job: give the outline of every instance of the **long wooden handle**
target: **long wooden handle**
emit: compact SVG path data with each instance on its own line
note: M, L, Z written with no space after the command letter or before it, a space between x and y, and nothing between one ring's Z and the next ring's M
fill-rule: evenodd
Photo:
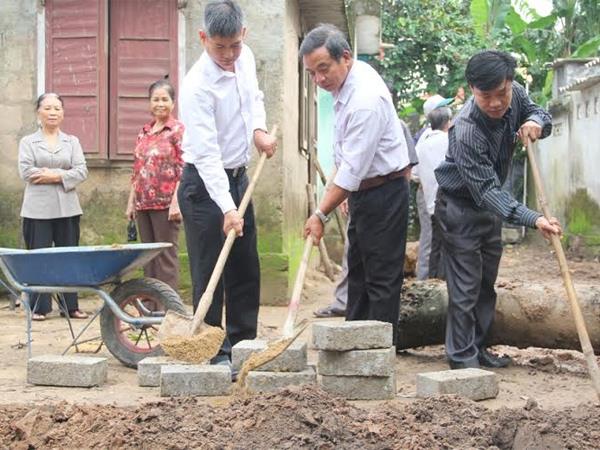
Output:
M231 229L228 233L206 288L199 302L199 305L194 315L191 330L193 335L202 323L212 303L214 292L219 282L232 246L237 236L235 230ZM239 217L243 217L249 203L258 179L262 171L267 155L263 151L260 158L251 180L244 194L238 209ZM277 125L275 125L270 133L275 136L277 132Z
M304 281L306 274L311 252L314 245L312 236L308 235L305 240L302 258L300 264L296 277L292 295L288 308L287 316L283 328L283 336L287 338L294 335L294 326L298 309L299 307Z
M581 345L587 364L592 383L599 400L600 400L600 371L597 362L577 297L568 267L567 260L560 240L557 235L551 235L551 242L554 248L569 301ZM550 219L551 215L548 208L542 181L535 157L532 143L528 143L527 148L527 152L539 202L543 213L546 218Z

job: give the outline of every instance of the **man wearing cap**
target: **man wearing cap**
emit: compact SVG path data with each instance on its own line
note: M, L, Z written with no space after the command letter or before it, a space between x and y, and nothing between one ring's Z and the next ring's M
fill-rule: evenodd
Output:
M531 101L523 87L513 81L516 64L515 59L507 53L490 50L475 54L467 64L465 75L473 95L465 104L450 127L448 155L435 171L439 187L435 215L442 232L446 275L449 300L446 328L446 354L451 368L504 367L510 363L510 358L493 355L487 349L487 337L494 320L496 297L494 285L502 252L501 237L502 220L538 229L545 237L561 233L561 226L555 218L548 219L520 203L500 187L506 178L517 139L524 143L548 136L552 129L551 116Z
M316 243L320 240L329 213L347 197L351 219L348 228L349 249L348 254L348 300L346 320L377 320L391 323L396 342L400 294L403 281L403 265L405 252L408 212L408 178L410 163L405 137L390 94L383 80L375 70L366 63L354 59L349 45L341 32L332 25L321 25L309 32L303 40L299 52L305 67L317 85L333 94L335 117L334 149L337 172L331 186L326 192L318 208L305 224L305 235L311 235Z

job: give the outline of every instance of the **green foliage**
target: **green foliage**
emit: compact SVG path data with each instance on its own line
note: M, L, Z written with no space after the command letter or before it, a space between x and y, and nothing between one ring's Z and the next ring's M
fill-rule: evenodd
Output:
M572 57L588 57L593 56L597 54L600 47L600 34L590 39L582 44L573 52Z

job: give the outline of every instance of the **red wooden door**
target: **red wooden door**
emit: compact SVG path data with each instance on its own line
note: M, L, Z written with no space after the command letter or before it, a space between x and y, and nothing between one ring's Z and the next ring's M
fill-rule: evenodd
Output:
M62 128L67 133L76 135L80 140L87 156L103 158L107 157L107 119L106 115L107 89L106 56L105 52L106 0L53 0L46 3L46 92L55 92L63 98L65 105L65 119Z
M135 144L135 139L140 129L151 117L149 113L148 88L151 83L166 76L177 89L177 0L110 0L110 42L110 101L109 105L110 149L110 159L127 159L131 157Z

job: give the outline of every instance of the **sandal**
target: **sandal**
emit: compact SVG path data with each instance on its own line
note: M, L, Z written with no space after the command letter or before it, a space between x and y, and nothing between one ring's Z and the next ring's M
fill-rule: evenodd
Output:
M76 310L69 312L69 314L70 318L77 319L86 319L88 318L88 314L80 310Z
M32 315L32 320L35 321L45 321L46 319L46 315L42 314L34 313Z

